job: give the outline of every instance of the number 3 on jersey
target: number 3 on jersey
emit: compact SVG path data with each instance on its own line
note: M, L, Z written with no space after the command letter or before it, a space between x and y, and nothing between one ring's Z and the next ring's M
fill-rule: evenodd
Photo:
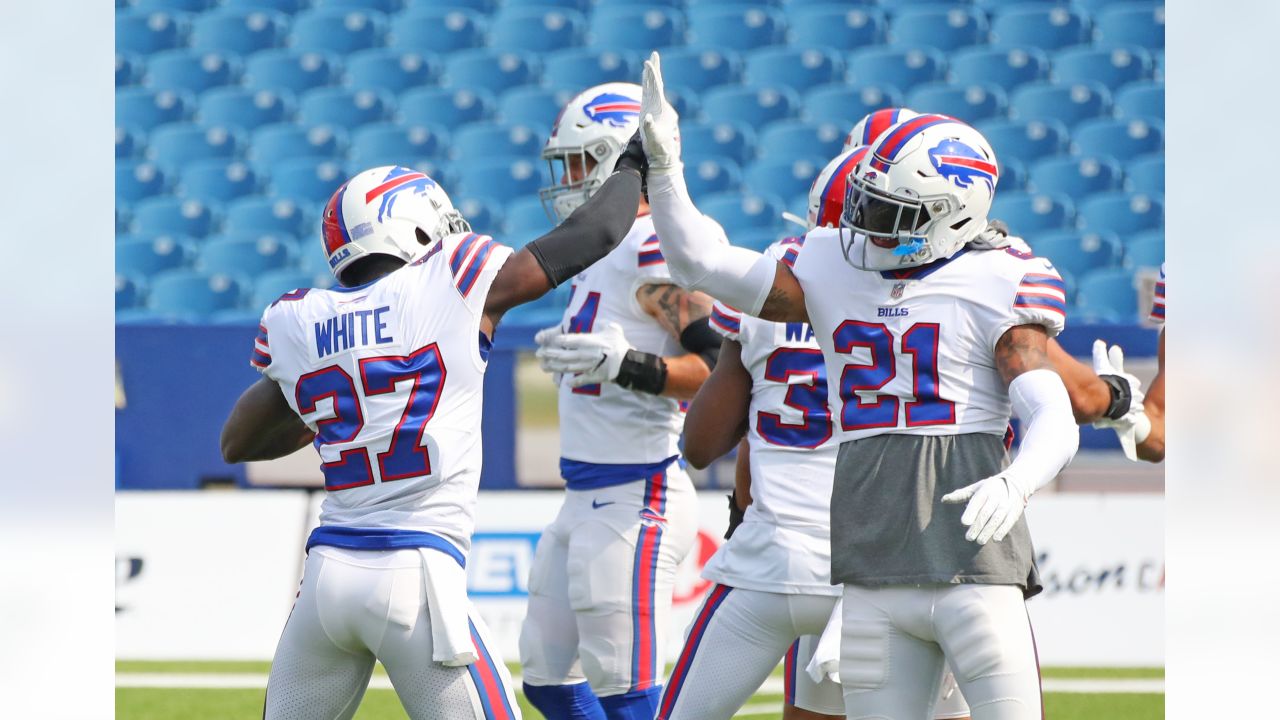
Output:
M827 402L828 397L825 367L820 349L781 347L770 354L765 363L765 379L786 386L784 404L801 412L803 423L785 423L779 414L762 411L757 412L756 431L763 439L774 445L802 448L817 448L832 436L831 414ZM801 384L790 383L793 376L807 377L809 382Z
M425 437L426 425L434 414L445 380L446 372L437 346L433 343L406 356L386 356L360 359L360 390L366 399L387 395L403 409L386 450L377 454L380 479L384 482L428 476L438 469L436 459L431 456L429 439ZM303 415L315 413L321 400L331 399L332 405L327 417L317 420L317 447L354 442L364 428L363 403L353 379L342 367L335 365L301 376L298 381L295 393L298 410ZM326 490L334 491L370 485L375 482L368 449L357 447L341 451L338 460L322 464Z
M898 426L899 398L893 395L877 393L896 377L897 369L893 334L884 324L847 320L836 329L833 339L835 352L849 354L856 348L866 348L870 353L870 362L864 364L852 363L845 366L840 379L839 392L842 403L841 422L843 430L857 430ZM940 397L940 379L938 365L938 349L940 338L940 326L935 323L916 323L900 337L901 353L911 356L913 399L905 403L906 427L951 424L955 423L955 404ZM875 394L874 400L866 400L858 393Z

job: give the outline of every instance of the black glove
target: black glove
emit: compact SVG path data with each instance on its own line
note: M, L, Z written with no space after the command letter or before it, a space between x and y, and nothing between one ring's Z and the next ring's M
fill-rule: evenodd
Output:
M636 171L640 176L643 188L647 181L648 159L644 152L639 129L630 139L613 167L615 172L623 168L627 168Z
M739 508L736 498L736 490L728 496L730 516L728 527L724 535L724 539L728 540L736 529L744 520L745 511Z
M1118 375L1104 374L1098 377L1108 385L1110 398L1109 405L1103 416L1113 420L1119 420L1129 412L1133 399L1132 390L1128 381Z

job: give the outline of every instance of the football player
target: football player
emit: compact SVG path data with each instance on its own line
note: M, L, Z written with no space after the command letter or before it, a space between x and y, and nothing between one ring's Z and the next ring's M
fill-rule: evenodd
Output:
M659 694L676 567L693 546L697 521L694 489L679 457L678 443L683 417L679 402L692 398L713 367L721 338L709 327L710 298L683 289L671 281L646 204L642 200L626 239L609 256L574 278L571 298L561 325L537 333L542 368L554 373L558 384L562 476L567 487L561 511L540 537L530 575L528 612L519 638L525 695L549 720L570 718L653 719ZM558 117L543 152L557 182L540 193L551 213L560 221L598 191L606 172L639 124L640 86L628 83L608 83L588 89L569 101Z
M1162 462L1165 455L1164 386L1165 270L1163 264L1155 288L1150 320L1160 326L1157 353L1157 372L1139 406L1119 418L1104 418L1094 423L1095 427L1104 427L1112 429L1116 432L1126 453L1133 459L1139 459L1155 463ZM1123 369L1123 355L1119 347L1113 346L1108 349L1100 339L1094 346L1094 370L1099 376L1118 375L1127 376Z
M319 525L309 538L301 588L273 659L265 700L264 718L351 718L357 710L376 661L382 662L410 718L518 719L510 678L482 621L466 597L466 569L481 469L482 380L495 329L506 310L540 297L606 255L627 235L640 197L644 158L637 139L616 156L616 168L592 199L558 227L516 252L471 229L439 185L425 174L403 167L380 167L360 173L339 188L323 210L322 246L338 285L330 289L300 289L283 294L262 316L250 363L264 375L237 400L222 432L222 454L229 463L280 457L312 441L321 458L326 492Z
M661 246L676 281L766 320L810 323L821 350L831 387L833 440L838 446L831 507L831 577L843 587L840 675L848 717L917 718L930 716L947 661L977 720L1009 720L1041 716L1038 664L1023 600L1040 589L1023 510L1030 495L1054 478L1077 451L1078 434L1066 389L1047 356L1047 343L1065 324L1064 284L1050 263L1009 246L1008 237L989 228L987 218L999 174L994 153L979 132L954 118L925 114L890 127L851 173L841 229L815 229L790 264L716 242L717 230L695 209L684 188L675 113L663 96L657 53L646 64L641 130L650 164L648 191ZM1012 464L1003 441L1011 410L1024 421L1022 447Z

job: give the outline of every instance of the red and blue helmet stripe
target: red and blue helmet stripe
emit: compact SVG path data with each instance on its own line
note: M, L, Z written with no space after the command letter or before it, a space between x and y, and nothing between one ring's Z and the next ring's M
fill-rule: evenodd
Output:
M848 177L865 157L869 151L869 147L861 147L851 153L828 179L827 183L821 193L818 214L815 220L817 227L838 227L844 209Z
M885 132L901 120L902 108L884 108L867 115L863 122L863 131L860 138L855 139L858 145L870 145Z
M322 220L322 235L327 258L343 246L351 242L343 216L342 205L348 183L343 184L331 197L324 210Z
M897 125L889 132L885 134L875 147L873 158L871 165L874 169L884 172L889 170L889 165L897 160L897 156L910 140L926 129L940 124L957 121L952 118L941 115L922 115Z

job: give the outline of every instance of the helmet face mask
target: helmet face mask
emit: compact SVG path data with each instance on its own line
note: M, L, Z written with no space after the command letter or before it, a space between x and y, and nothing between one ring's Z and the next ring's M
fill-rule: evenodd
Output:
M589 88L571 99L562 109L542 152L542 158L548 162L553 184L540 189L539 196L548 215L556 222L561 222L586 201L604 183L639 123L641 87L632 83L611 82Z
M617 157L622 149L612 147L612 138L605 138L589 147L561 147L544 149L542 156L548 164L550 176L558 183L539 189L539 197L548 216L555 222L561 222L586 201L607 179L607 173L601 170L606 167L601 158ZM607 166L611 172L611 163Z

